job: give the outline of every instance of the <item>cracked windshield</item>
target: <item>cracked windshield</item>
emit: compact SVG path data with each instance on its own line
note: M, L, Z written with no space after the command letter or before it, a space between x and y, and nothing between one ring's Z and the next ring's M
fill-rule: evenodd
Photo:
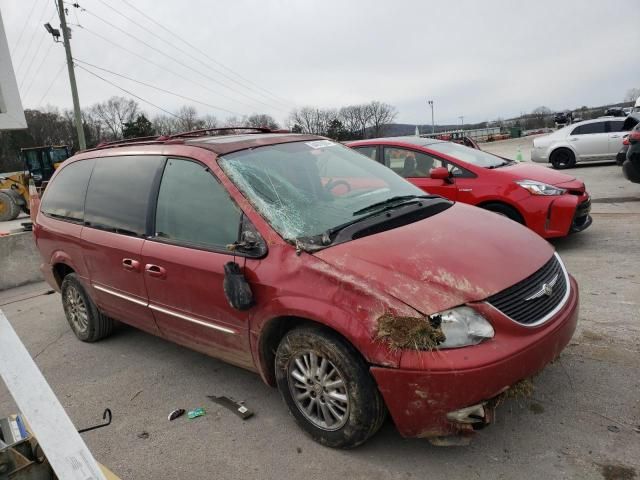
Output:
M424 192L404 180L389 169L339 144L326 140L290 143L258 148L226 155L220 161L221 167L261 214L284 239L288 240L319 235L332 228L371 214L377 210L366 208L397 197L423 196Z

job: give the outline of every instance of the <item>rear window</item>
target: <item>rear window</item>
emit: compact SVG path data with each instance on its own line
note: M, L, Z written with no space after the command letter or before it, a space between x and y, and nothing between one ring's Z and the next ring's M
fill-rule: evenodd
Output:
M87 192L85 210L85 222L88 226L124 234L140 236L145 233L148 207L153 184L158 181L164 158L153 156L124 156L122 157L106 157L97 159Z
M69 164L60 170L53 181L48 186L45 191L41 205L41 212L47 215L63 219L82 222L84 217L84 209L85 197L89 181L95 161L93 160L82 160Z

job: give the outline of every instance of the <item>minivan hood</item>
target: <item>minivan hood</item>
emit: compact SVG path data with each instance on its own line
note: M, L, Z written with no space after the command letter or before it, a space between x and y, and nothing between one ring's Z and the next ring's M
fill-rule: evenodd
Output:
M434 313L469 302L482 300L526 278L544 265L554 253L551 245L527 228L497 214L464 204L457 203L442 213L411 224L337 245L315 253L316 257L331 265L338 272L343 271L345 279L355 276L375 290L389 294L425 315Z
M509 166L500 168L495 170L497 172L507 173L511 175L514 180L520 180L529 179L553 185L563 184L575 180L574 176L556 171L552 169L543 166L526 163L519 163Z

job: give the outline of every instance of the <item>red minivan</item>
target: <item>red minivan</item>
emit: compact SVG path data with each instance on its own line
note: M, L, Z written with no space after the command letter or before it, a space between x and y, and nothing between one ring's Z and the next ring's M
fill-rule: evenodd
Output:
M542 166L511 161L480 150L455 143L413 136L375 139L347 142L348 146L387 166L426 192L441 195L449 199L474 205L498 213L526 226L545 238L562 237L588 228L593 223L590 215L591 201L583 182L568 174L555 171Z
M487 211L425 193L392 171L335 142L317 136L262 132L230 135L207 131L112 145L79 153L59 167L43 196L34 225L35 240L42 256L44 277L59 292L70 327L81 341L94 342L112 333L115 319L255 372L269 385L277 386L294 419L317 441L330 447L355 447L379 430L388 411L401 435L448 443L464 440L490 421L498 398L516 383L535 374L560 354L575 330L578 313L578 287L551 245L523 226Z

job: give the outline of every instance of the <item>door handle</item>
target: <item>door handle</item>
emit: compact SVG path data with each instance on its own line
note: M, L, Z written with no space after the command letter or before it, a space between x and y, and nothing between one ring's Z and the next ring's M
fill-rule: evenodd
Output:
M166 269L160 266L151 264L146 264L145 267L145 272L150 276L163 279L166 278L167 274L166 273Z
M138 272L140 269L140 262L136 260L128 258L124 258L123 260L122 258L122 266L125 270Z
M578 138L571 138L570 141L577 141L580 139Z
M618 135L613 135L609 138L620 138L620 136Z

